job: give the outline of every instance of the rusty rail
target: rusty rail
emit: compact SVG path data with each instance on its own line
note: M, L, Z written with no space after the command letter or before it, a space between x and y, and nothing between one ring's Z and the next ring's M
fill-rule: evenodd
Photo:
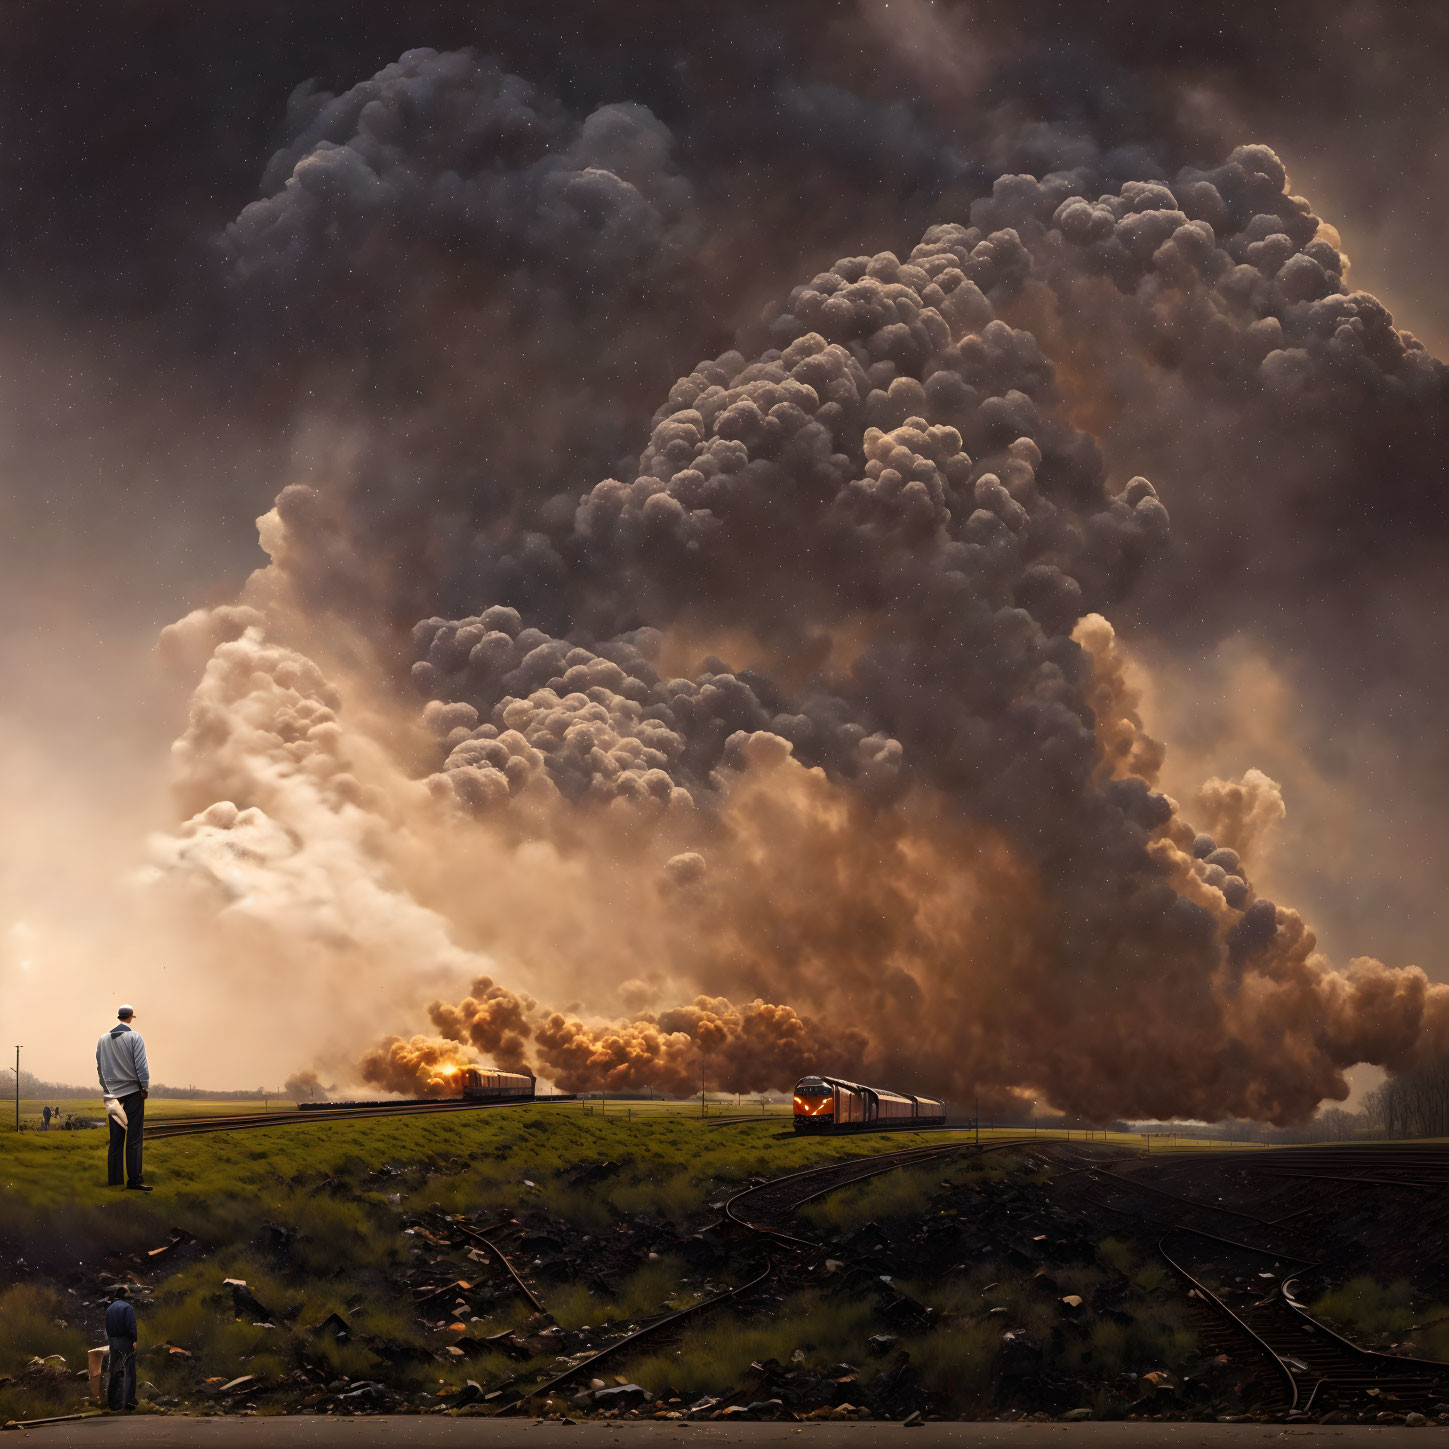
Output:
M1192 1274L1168 1253L1165 1244L1172 1234L1168 1233L1158 1241L1158 1252L1172 1269L1189 1283L1203 1301L1211 1304L1254 1344L1257 1349L1269 1359L1284 1379L1288 1394L1288 1410L1290 1414L1297 1406L1299 1391L1297 1380L1287 1364L1270 1345L1216 1295L1207 1285ZM1179 1232L1192 1230L1174 1229Z
M746 1293L768 1278L774 1271L773 1263L767 1261L763 1269L745 1283L704 1300L687 1308L670 1313L620 1339L550 1379L501 1410L500 1415L510 1414L529 1401L551 1392L564 1383L598 1364L603 1360L688 1317L699 1314Z
M502 1250L481 1233L460 1223L454 1222L452 1226L488 1250L504 1267L522 1293L539 1313L548 1313L544 1305L514 1267L512 1263Z

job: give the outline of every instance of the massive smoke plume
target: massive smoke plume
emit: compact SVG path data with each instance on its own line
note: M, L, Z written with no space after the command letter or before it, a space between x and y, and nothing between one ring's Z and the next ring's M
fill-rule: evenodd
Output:
M1422 397L1443 373L1368 297L1342 291L1343 262L1267 147L1241 147L1220 167L1095 195L1090 171L1002 178L964 221L935 225L908 256L845 257L771 310L763 353L725 352L675 383L629 480L605 478L576 500L552 497L522 526L473 539L468 567L478 612L415 626L411 675L439 746L428 788L431 829L516 858L546 842L553 870L588 870L602 857L634 874L627 911L595 902L591 937L626 928L645 967L706 995L600 1029L482 977L465 1001L431 1006L433 1027L508 1067L532 1067L566 1087L687 1087L706 1057L726 1088L780 1086L815 1061L949 1092L1019 1090L1096 1115L1300 1116L1344 1089L1342 1070L1362 1060L1400 1066L1449 1030L1449 991L1367 960L1336 974L1297 915L1257 895L1243 859L1280 802L1266 778L1205 785L1206 834L1155 787L1162 753L1139 729L1105 618L1167 536L1168 514L1145 477L1113 485L1094 439L1074 426L1039 339L997 314L1044 304L1130 339L1148 307L1158 336L1193 332L1192 364L1209 375L1249 369L1279 394L1315 399L1330 379ZM336 756L337 706L304 663L270 669L288 688L279 739L329 816L372 809ZM262 532L285 586L334 573L335 516L313 490L292 488ZM513 976L531 984L546 954L564 980L596 955L594 945L497 923L517 905L485 879L474 935ZM442 1048L415 1037L371 1052L365 1073L386 1084L433 1074ZM228 613L221 623L247 632L212 664L243 650L255 683L265 615ZM701 639L749 659L666 669ZM212 779L227 730L204 728L199 763ZM254 828L213 805L206 829Z
M905 4L721 39L724 69L681 37L678 66L529 68L476 49L420 48L294 91L251 200L214 220L184 299L260 435L280 410L291 458L258 531L269 560L228 604L200 608L164 632L162 654L195 695L172 761L182 823L157 830L135 896L222 979L288 984L288 1065L398 1090L436 1089L471 1054L575 1088L762 1088L822 1067L940 1093L1047 1102L1091 1115L1304 1116L1360 1061L1406 1068L1445 1046L1449 1001L1422 971L1359 957L1336 969L1277 891L1298 878L1271 853L1303 799L1257 768L1151 738L1174 666L1228 635L1305 651L1300 699L1338 698L1376 623L1334 579L1352 526L1365 587L1426 578L1424 487L1441 453L1445 368L1350 277L1342 239L1293 188L1275 151L1243 140L1231 85L1184 100L1151 90L1081 39L1068 83L1005 10ZM1380 667L1427 680L1408 639ZM1366 771L1388 749L1356 709ZM1431 648L1449 612L1432 612L1419 636ZM1364 483L1397 466L1402 488ZM587 29L576 56L607 52Z

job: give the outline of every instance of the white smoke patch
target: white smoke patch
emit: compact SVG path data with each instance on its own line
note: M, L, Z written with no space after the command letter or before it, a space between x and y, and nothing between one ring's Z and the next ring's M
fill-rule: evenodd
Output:
M277 1066L334 1057L421 993L486 970L489 960L454 944L447 921L414 899L402 884L409 855L423 848L408 826L410 815L425 816L429 797L421 784L407 779L374 738L347 723L342 690L328 681L314 662L289 646L268 642L263 627L248 623L240 636L217 646L192 699L190 725L173 750L177 798L191 804L211 800L171 833L154 835L141 885L191 918L198 931L197 946L243 1004L244 1018L271 1018L262 1059Z

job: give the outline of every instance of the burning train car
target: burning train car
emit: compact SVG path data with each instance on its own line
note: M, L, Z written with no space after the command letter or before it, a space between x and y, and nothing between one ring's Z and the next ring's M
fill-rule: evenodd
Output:
M465 1100L529 1100L535 1096L536 1079L530 1075L470 1066L464 1068L458 1073L460 1094Z
M449 1065L429 1076L426 1082L427 1095L421 1097L360 1100L322 1100L297 1103L301 1110L336 1110L340 1108L412 1105L452 1101L533 1101L536 1095L536 1080L532 1075L500 1071L476 1066L461 1067Z
M794 1128L797 1133L820 1133L889 1128L911 1128L944 1124L945 1118L944 1102L937 1099L879 1089L826 1076L812 1075L801 1079L794 1090Z

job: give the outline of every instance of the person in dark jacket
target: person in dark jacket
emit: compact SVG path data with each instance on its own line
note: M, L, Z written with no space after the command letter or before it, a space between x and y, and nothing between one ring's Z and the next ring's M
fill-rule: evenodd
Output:
M118 1011L118 1024L99 1039L97 1046L97 1071L103 1094L118 1101L124 1113L125 1128L111 1118L108 1157L108 1184L115 1187L124 1185L132 1190L151 1191L142 1176L142 1146L144 1123L144 1105L149 1089L149 1066L143 1039L133 1028L134 1008L123 1004Z
M52 1115L50 1106L47 1104L43 1107L42 1116L43 1130L48 1131Z
M122 1285L115 1290L115 1297L105 1311L105 1325L110 1357L108 1388L108 1406L112 1411L131 1410L137 1407L136 1343L138 1330L135 1311L128 1299L128 1290Z

